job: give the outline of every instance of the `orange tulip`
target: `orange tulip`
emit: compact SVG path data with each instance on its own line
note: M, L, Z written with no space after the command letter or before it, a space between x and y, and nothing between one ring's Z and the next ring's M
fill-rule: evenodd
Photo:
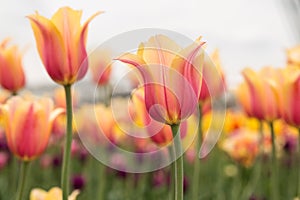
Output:
M284 82L282 86L282 91L280 91L280 87L278 90L281 101L280 107L281 109L282 118L288 123L294 126L299 127L300 127L300 68L288 68L283 71L284 78Z
M242 83L238 89L237 94L238 99L243 107L245 111L250 117L254 117L258 119L263 120L272 121L280 117L279 100L277 93L274 89L274 84L278 80L279 76L279 71L273 68L269 67L264 67L260 72L256 72L249 68L243 69L243 75L245 79L245 83Z
M8 40L4 40L0 45L0 82L2 87L12 92L13 93L15 93L21 89L25 86L25 76L22 63L22 53L21 53L16 45L10 46L8 48L7 44Z
M89 56L90 60L90 67L92 74L93 81L100 86L101 85L105 85L109 82L111 75L112 69L111 65L112 63L112 59L109 51L108 50L104 50L100 49L102 50L97 50L94 52Z
M43 153L47 146L50 134L53 121L56 117L64 111L63 109L57 109L53 110L53 103L50 99L46 98L42 98L38 100L24 99L20 97L13 97L8 100L6 104L1 107L1 113L3 120L7 141L8 145L10 149L16 156L25 161L32 160Z
M202 85L199 98L199 102L203 102L210 99L214 97L217 97L224 93L225 89L226 89L225 78L221 68L219 54L218 50L215 50L210 57L206 56L205 55L205 60L203 68L203 78Z
M82 12L74 10L68 7L62 7L49 19L45 18L37 13L27 17L30 19L32 28L34 33L39 54L46 69L51 78L56 82L62 85L70 85L84 77L88 69L88 63L86 60L87 55L86 48L86 42L88 26L89 22L97 15L101 13L99 12L93 15L82 25L80 23Z
M140 44L137 54L132 54L128 53L123 55L117 59L125 63L135 66L139 71L143 79L145 90L145 101L147 110L152 118L160 122L171 125L180 123L180 121L185 119L191 115L195 111L197 104L201 86L203 59L204 54L201 48L204 43L197 41L191 45L184 49L180 47L173 41L167 37L162 35L158 35L151 37L147 42Z

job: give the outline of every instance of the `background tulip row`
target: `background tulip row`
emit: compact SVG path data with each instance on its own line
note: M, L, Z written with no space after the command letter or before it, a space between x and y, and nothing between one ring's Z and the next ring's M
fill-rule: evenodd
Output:
M66 7L59 9L50 20L37 13L29 16L40 57L49 76L60 86L54 90L35 93L26 89L26 75L23 70L22 61L23 52L9 39L5 39L0 45L0 83L2 87L0 91L1 114L0 155L0 199L29 199L33 200L66 198L77 199L180 199L180 187L174 186L174 163L178 171L180 156L173 163L168 151L169 147L176 146L173 141L177 136L184 150L183 159L183 199L287 199L300 198L300 152L299 147L300 105L300 47L288 49L286 66L281 68L265 67L258 72L246 67L242 74L245 80L233 90L226 90L226 76L223 72L217 49L210 56L204 53L205 45L200 38L186 47L181 47L167 36L159 35L144 39L135 54L124 54L114 58L110 49L95 50L87 59L86 45L88 22L101 13L97 13L80 25L81 12ZM123 97L112 96L113 86L110 81L114 62L124 62L129 69L136 67L139 72L134 76L127 77L133 92ZM169 166L144 173L129 173L132 165L147 165L142 153L154 152L164 148L161 152L153 158L152 162L171 160ZM75 89L71 86L84 77L89 69L92 75L90 82L99 89L95 92L102 97L93 104L83 101L94 97L86 97L84 91ZM203 141L212 134L220 132L216 145L204 158L198 159L198 153ZM95 146L100 148L102 154L107 154L109 165L100 162L90 154L91 149L82 140L82 136L92 142ZM133 162L114 150L114 146L139 154ZM163 74L164 80L157 79L156 74ZM113 109L112 102L123 109ZM165 109L155 107L149 109L157 103ZM227 104L227 110L219 105ZM159 85L150 85L154 80ZM149 137L134 137L143 134ZM160 49L157 44L164 46Z

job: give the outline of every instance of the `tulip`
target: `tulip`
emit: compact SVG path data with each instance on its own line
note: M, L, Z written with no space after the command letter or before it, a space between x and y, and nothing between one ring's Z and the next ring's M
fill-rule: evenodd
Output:
M245 111L250 117L254 117L260 120L265 120L269 122L280 118L279 100L277 95L273 88L272 83L276 82L278 78L279 71L275 69L269 67L265 67L258 73L249 68L243 69L243 75L245 79L245 83L241 84L241 85L238 89L237 93L238 99L243 107Z
M16 45L10 46L7 45L8 40L4 40L0 45L0 83L2 87L8 90L14 94L15 94L21 89L25 86L25 76L22 61L22 53L21 53Z
M298 137L300 137L300 116L299 112L300 90L300 68L298 67L292 67L288 68L283 69L283 84L281 85L277 85L278 87L276 88L281 101L280 107L281 113L282 118L289 124L297 128L298 128L298 133L299 131ZM299 175L298 176L298 197L300 197L300 170L298 170ZM298 153L300 157L300 140L298 140Z
M0 111L1 113L6 135L8 146L12 153L22 160L21 172L17 195L17 199L22 199L23 192L28 166L28 162L34 159L42 154L46 149L51 131L53 121L58 115L64 111L63 109L59 109L53 110L53 103L50 99L46 98L42 98L38 100L27 99L23 99L19 97L14 97L9 99L6 104L2 106Z
M9 99L5 105L1 107L1 111L3 116L4 125L8 146L11 151L19 158L25 161L29 161L34 159L43 153L47 146L49 138L51 131L53 120L60 114L65 110L61 109L57 109L53 110L53 103L50 99L46 98L42 98L38 100L28 100L17 97L13 98Z
M72 106L71 87L73 83L82 79L85 75L88 69L86 45L88 26L91 20L102 12L99 12L93 15L82 25L80 23L82 12L74 10L68 7L62 7L49 19L45 18L37 13L33 15L28 16L35 36L37 48L41 59L50 77L59 84L64 86L66 98L67 116L66 139L65 143L61 182L63 193L63 200L67 200L69 184L70 152L72 137Z
M86 47L87 34L89 22L97 15L101 13L99 12L93 15L82 25L80 23L82 12L74 10L68 7L62 7L49 19L37 14L27 16L29 17L36 41L38 52L45 67L50 77L59 84L64 85L70 85L84 77L88 69L88 63L86 60L87 56Z
M272 199L276 200L278 197L277 191L278 193L277 170L276 145L275 143L274 120L280 118L280 101L277 93L275 89L277 84L280 82L280 71L270 67L266 67L259 71L258 73L248 68L242 71L244 76L246 85L242 85L238 90L238 97L241 102L241 105L244 106L245 110L250 117L254 117L262 121L263 120L267 121L269 124L271 132L272 144L272 162L271 164L273 173L272 174L271 189Z
M145 101L147 110L152 118L160 122L171 125L178 124L182 120L186 119L193 113L196 108L198 98L200 94L201 84L201 76L204 54L201 47L204 43L197 41L183 50L175 42L163 35L152 36L147 42L140 44L137 55L128 53L123 55L117 59L125 63L135 66L139 71L143 78L145 90ZM197 53L201 52L199 56Z
M300 110L299 106L300 94L300 70L295 68L293 69L285 69L283 73L284 75L284 80L283 85L281 85L282 90L280 90L280 86L276 88L278 92L282 92L282 94L278 94L281 100L280 105L281 115L284 120L291 125L295 126L296 127L300 127L300 116L299 112Z
M56 187L52 187L48 192L44 190L36 188L31 190L30 196L30 200L62 200L61 195L62 197L62 192L60 188ZM74 190L70 196L69 195L68 200L76 200L76 199L79 194L79 190Z
M198 40L189 46L183 49L177 44L166 36L160 35L152 36L147 42L140 44L137 54L132 54L128 53L121 56L116 60L132 65L138 69L143 79L145 91L144 98L147 111L152 118L157 121L171 126L172 132L175 138L174 145L174 153L179 157L175 162L176 167L175 190L175 200L183 199L183 164L181 152L181 141L179 136L175 137L178 131L180 122L192 115L196 108L200 93L202 78L202 71L204 59L204 54L201 47L204 43Z

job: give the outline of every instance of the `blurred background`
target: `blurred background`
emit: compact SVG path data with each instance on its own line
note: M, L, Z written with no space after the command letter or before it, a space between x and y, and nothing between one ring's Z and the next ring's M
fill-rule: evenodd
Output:
M295 6L296 1L292 0L228 0L224 1L212 0L208 1L202 0L190 0L184 1L162 0L143 1L137 0L115 1L117 0L93 1L67 0L63 1L55 0L50 1L42 0L14 0L6 1L2 0L0 8L0 40L10 36L15 43L25 47L26 51L24 62L27 78L27 87L32 88L54 84L45 72L35 47L35 43L29 21L24 17L37 11L44 16L50 17L59 7L67 5L77 9L83 10L83 21L96 11L103 10L104 14L96 18L90 25L88 41L88 48L92 49L115 35L128 31L141 28L160 28L167 29L181 33L192 39L202 35L207 43L207 49L210 53L215 48L219 48L222 64L226 75L229 88L233 87L243 78L239 75L242 69L247 66L258 69L266 65L283 66L286 60L285 49L296 45L299 40L296 17L298 11ZM118 75L118 71L113 72Z

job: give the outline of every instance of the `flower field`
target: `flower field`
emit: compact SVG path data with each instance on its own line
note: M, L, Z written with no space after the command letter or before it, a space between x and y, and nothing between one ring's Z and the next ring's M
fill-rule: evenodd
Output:
M120 34L91 50L87 48L88 30L93 28L93 21L105 14L101 11L89 14L83 21L84 11L65 6L60 8L49 17L40 12L27 15L28 29L32 28L32 35L36 50L45 72L56 86L32 90L27 87L28 74L24 68L23 58L26 51L11 38L3 38L0 47L0 199L31 200L150 200L154 199L199 200L275 200L300 200L300 45L281 50L286 60L283 67L263 66L258 70L246 66L241 72L242 80L233 87L229 87L227 75L224 70L219 50L207 51L211 41L205 41L201 36L191 39L174 31L158 29L142 29ZM137 46L132 43L142 37ZM127 72L121 75L120 68Z

